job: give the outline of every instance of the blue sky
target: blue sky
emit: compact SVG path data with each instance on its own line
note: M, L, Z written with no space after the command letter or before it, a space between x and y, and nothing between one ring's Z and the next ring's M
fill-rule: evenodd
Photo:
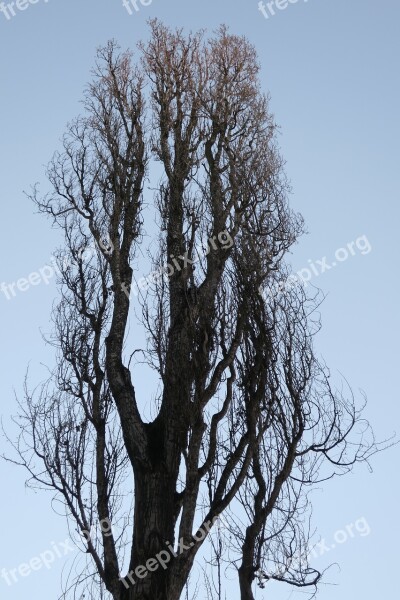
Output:
M343 373L356 393L363 389L369 400L367 412L379 439L399 430L400 408L397 378L399 358L398 261L400 127L399 123L400 89L398 73L400 5L397 0L299 0L265 19L256 2L155 0L129 13L120 1L40 0L22 10L0 12L1 81L0 114L1 282L11 283L45 267L61 238L45 219L37 215L22 191L39 180L45 189L44 167L58 145L67 122L81 110L82 91L89 78L96 48L113 36L123 47L132 47L147 34L146 19L157 16L171 26L213 29L226 22L234 33L244 34L256 45L262 67L262 86L271 93L271 107L281 128L280 144L293 189L292 206L303 213L309 232L295 249L292 259L295 270L306 268L324 258L338 265L312 278L312 282L328 295L321 309L323 325L316 347L338 378ZM327 585L320 586L320 600L389 597L397 586L398 543L400 527L396 514L400 493L397 475L400 450L398 446L374 458L372 474L362 467L353 474L325 485L314 494L314 522L330 550L316 560L317 567L337 563L326 576ZM52 351L42 342L41 331L48 331L51 305L58 293L53 279L47 285L43 282L9 299L0 292L2 406L5 423L16 410L14 391L19 394L28 363L32 381L40 381L45 375L43 364L52 362ZM0 568L12 569L68 538L65 522L50 509L51 496L25 490L25 473L0 462L3 493L0 497L1 526ZM28 597L54 600L58 597L60 573L66 561L61 557L48 569L40 569L10 586L0 578L0 600L22 600ZM334 253L365 236L371 251L357 250L345 260L336 262ZM370 535L362 535L354 527L344 543L334 543L343 537L336 533L364 518L369 525ZM303 592L273 587L274 600L303 599ZM269 585L257 598L272 598ZM140 382L144 392L147 381Z

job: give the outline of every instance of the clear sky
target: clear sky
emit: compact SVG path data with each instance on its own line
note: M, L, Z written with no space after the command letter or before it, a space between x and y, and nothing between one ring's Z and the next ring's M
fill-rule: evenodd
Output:
M129 13L120 0L30 0L19 0L17 8L4 6L0 16L1 79L0 120L1 282L12 283L46 266L60 238L45 219L37 215L22 191L37 181L44 181L44 167L58 145L66 123L80 111L80 99L92 65L96 47L115 37L123 47L132 47L147 34L146 19L157 16L171 26L214 29L223 22L229 25L232 32L248 36L260 54L263 87L271 92L271 106L281 130L280 142L293 188L292 205L303 213L309 233L293 251L294 269L315 268L312 281L328 295L321 309L323 325L316 347L335 374L343 373L356 393L363 389L369 400L367 412L379 439L400 431L399 372L398 248L399 232L399 124L400 88L398 79L400 4L398 0L315 0L290 2L279 0L261 13L255 1L204 0L200 2L148 0ZM373 474L361 466L355 473L325 485L314 494L314 523L326 541L324 554L316 559L316 567L337 563L326 575L326 584L320 587L319 599L368 600L392 597L397 589L400 529L397 513L400 493L398 478L399 446L373 459ZM54 279L47 285L43 282L9 299L0 291L0 318L2 338L1 380L2 384L1 412L7 426L9 415L16 412L14 392L21 393L23 377L29 363L32 383L45 377L44 363L52 361L52 350L44 345L40 331L48 331L50 307L57 295ZM0 462L2 492L0 496L0 568L13 569L55 546L62 555L68 534L64 520L51 512L51 495L35 494L24 487L25 473ZM0 600L57 599L61 572L67 559L70 565L75 555L69 552L48 569L42 568L10 586L0 578ZM302 591L268 586L256 597L276 600L303 599ZM147 381L139 382L144 394ZM236 598L233 584L231 598Z

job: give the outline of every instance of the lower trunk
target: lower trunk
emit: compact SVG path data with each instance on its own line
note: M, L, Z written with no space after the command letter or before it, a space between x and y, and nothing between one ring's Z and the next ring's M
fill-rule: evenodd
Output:
M173 547L176 515L175 498L175 479L164 470L158 471L152 472L140 472L135 474L135 508L133 549L131 562L128 574L121 583L121 600L169 600L168 593L169 568L174 560L170 547Z
M239 568L239 572L240 596L241 600L254 600L254 597L252 589L252 583L254 579L254 572L252 566L248 567L244 567L243 565Z
M254 600L254 597L252 589L252 585L255 578L255 571L253 562L255 546L255 541L258 529L258 523L252 523L246 530L245 540L242 546L242 562L240 567L238 570L240 590L240 596L241 600Z

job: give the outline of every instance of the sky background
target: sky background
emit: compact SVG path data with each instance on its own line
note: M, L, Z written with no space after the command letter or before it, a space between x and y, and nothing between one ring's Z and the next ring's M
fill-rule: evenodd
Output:
M281 129L280 144L293 190L291 205L304 215L308 232L294 250L292 259L295 271L325 257L332 264L336 250L365 235L371 251L360 251L311 281L328 296L321 308L323 327L317 339L317 352L325 359L335 376L344 375L357 395L361 389L368 397L367 415L379 440L400 431L399 374L399 274L399 123L400 89L398 76L400 4L397 0L300 0L266 19L257 8L257 2L157 0L130 15L119 0L42 0L8 19L0 12L1 85L0 104L1 282L11 283L45 266L61 239L46 219L38 215L23 192L38 180L46 191L44 167L56 149L67 122L79 113L83 87L89 79L96 48L112 37L128 48L147 36L147 18L158 17L169 25L212 30L226 22L233 33L246 35L259 51L263 89L271 93L271 108ZM330 550L314 562L318 568L337 563L327 574L319 592L319 600L392 598L397 584L400 530L398 511L400 492L398 473L400 446L374 457L372 475L363 465L350 475L324 485L313 494L314 522ZM0 320L3 343L0 370L2 389L1 413L6 428L16 409L15 393L21 394L24 375L29 364L32 384L43 379L46 372L43 365L52 363L53 351L43 343L41 332L49 329L49 314L57 293L54 280L19 293L9 301L0 291ZM0 568L11 570L69 537L65 522L51 510L51 495L26 490L24 472L0 461ZM10 586L0 578L0 600L57 599L60 591L60 575L67 559L70 565L74 555L58 559L50 570L40 569ZM257 593L257 599L294 600L304 598L304 591L268 585ZM342 543L335 543L335 533L363 518L369 525L370 535L357 532ZM151 382L141 379L138 390L143 393ZM230 596L234 600L237 586L234 582Z

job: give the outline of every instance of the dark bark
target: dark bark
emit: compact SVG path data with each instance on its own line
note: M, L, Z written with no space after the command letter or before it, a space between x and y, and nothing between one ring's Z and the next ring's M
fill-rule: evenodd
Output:
M174 538L174 524L176 515L174 479L170 475L166 469L158 469L151 472L139 472L135 474L135 506L134 539L131 562L129 572L134 572L137 567L146 565L147 561L156 557L162 551L167 552L171 557L171 552L166 542L171 543ZM168 598L168 571L160 566L155 572L147 572L146 578L140 579L137 575L133 575L135 583L126 578L129 590L122 584L121 588L122 592L121 600L164 600ZM167 561L169 567L171 561Z

